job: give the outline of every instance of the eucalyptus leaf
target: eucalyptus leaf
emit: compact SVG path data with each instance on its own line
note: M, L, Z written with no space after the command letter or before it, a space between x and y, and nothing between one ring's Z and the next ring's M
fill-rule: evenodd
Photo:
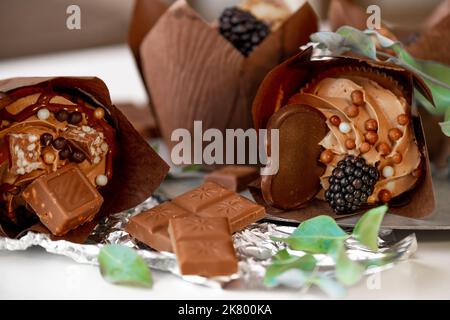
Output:
M334 241L339 240L344 240L350 236L338 226L334 219L329 216L322 215L302 222L299 226L288 238L281 238L273 237L271 238L277 241L281 241L287 243L291 249L314 253L327 253L330 249Z
M443 132L445 135L450 137L450 106L446 111L445 115L445 119L444 122L441 122L439 123Z
M350 48L354 52L368 57L375 60L377 59L376 51L376 47L370 36L359 30L355 28L348 26L341 26L336 32L336 34L341 35L344 39L343 45Z
M336 265L336 277L339 282L347 286L350 286L358 282L362 277L364 273L365 268L360 264L350 259L347 255L343 241L335 241L329 253L335 261Z
M317 261L312 255L308 254L300 257L291 255L285 250L280 250L273 258L272 264L266 269L264 280L264 284L270 287L272 287L280 284L278 277L282 274L289 270L296 269L302 272L311 272L315 268ZM307 275L303 274L306 280Z
M108 281L115 284L118 284L147 287L151 287L153 283L151 272L143 259L132 249L125 246L117 245L105 245L100 251L98 257L98 261L100 265L100 270L103 277Z
M337 281L331 277L326 276L322 275L317 275L313 277L312 277L309 282L316 285L317 286L329 296L334 299L341 298L345 295L346 291L345 287L342 285Z
M358 221L353 231L353 237L365 246L370 249L374 251L378 251L378 236L380 227L384 216L388 209L389 208L385 205L375 208L371 209L364 214Z
M335 54L339 54L345 51L349 51L349 48L345 48L344 43L344 37L334 32L323 31L317 32L310 35L311 41L319 44L319 48L326 48Z

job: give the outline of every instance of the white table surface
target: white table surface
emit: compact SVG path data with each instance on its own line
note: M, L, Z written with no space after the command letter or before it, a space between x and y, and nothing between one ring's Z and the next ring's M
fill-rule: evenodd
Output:
M0 299L235 299L239 300L254 299L323 299L327 297L317 290L311 290L305 294L291 289L253 290L230 289L226 290L207 288L187 283L168 273L153 271L155 286L151 289L140 289L115 286L104 281L95 266L77 264L68 258L49 254L39 248L33 248L26 251L16 252L0 251ZM145 91L129 51L124 45L105 48L85 50L78 52L66 53L4 61L0 61L0 79L19 76L77 75L82 76L95 75L103 79L108 86L114 102L127 101L142 103L146 102ZM346 298L353 299L450 299L450 232L416 232L420 246L414 258L380 274L378 287L368 285L366 279L348 290Z

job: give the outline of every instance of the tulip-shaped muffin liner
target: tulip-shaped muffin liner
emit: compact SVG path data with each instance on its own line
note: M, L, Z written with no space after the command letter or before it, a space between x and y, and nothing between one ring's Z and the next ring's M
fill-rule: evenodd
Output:
M110 123L115 130L115 137L116 153L113 158L112 169L112 178L105 187L100 188L100 193L104 200L99 212L93 220L82 225L61 237L53 237L57 239L66 239L76 242L83 242L96 225L100 217L132 208L146 200L160 184L168 172L168 166L140 135L122 113L112 104L108 89L103 81L97 78L91 77L32 77L28 78L14 78L0 81L0 92L7 96L0 100L0 109L4 108L9 91L27 87L32 88L36 87L49 88L53 90L68 90L75 96L86 96L90 98L98 105L105 109ZM22 229L10 225L3 222L0 226L0 232L1 236L19 237L30 230L40 232L49 232L41 223Z

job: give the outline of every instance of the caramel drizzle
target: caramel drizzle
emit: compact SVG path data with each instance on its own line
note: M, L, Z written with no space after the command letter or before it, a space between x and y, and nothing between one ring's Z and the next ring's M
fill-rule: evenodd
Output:
M107 123L105 119L97 119L94 115L94 109L87 106L81 98L77 97L75 101L68 96L63 94L51 93L41 88L34 88L30 87L17 90L10 94L10 97L15 101L21 97L36 93L41 93L37 101L32 105L27 107L15 115L11 113L5 107L0 110L0 123L2 119L11 123L1 128L2 129L8 128L13 123L21 122L36 114L41 108L46 108L51 112L55 114L58 111L62 109L72 112L77 111L85 114L85 118L89 126L97 129L100 127L104 135L109 148L105 156L106 158L105 173L109 181L112 179L113 159L116 154L115 135L112 127ZM17 186L5 183L0 186L0 192L3 194L14 194L17 190ZM50 100L56 96L62 96L77 105L67 105L54 103L50 103ZM14 213L8 211L8 216Z

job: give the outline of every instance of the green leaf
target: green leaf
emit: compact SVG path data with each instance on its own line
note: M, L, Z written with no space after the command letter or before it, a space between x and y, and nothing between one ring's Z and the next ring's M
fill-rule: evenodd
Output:
M445 135L450 137L450 106L446 111L445 115L445 119L444 122L441 122L439 123L443 132Z
M153 282L150 270L144 260L132 249L125 246L117 245L105 245L100 251L98 258L101 273L104 278L111 283L147 287L151 287Z
M203 165L195 164L191 164L193 165L189 165L182 167L182 172L197 172L201 170L202 166Z
M378 236L380 227L384 216L388 209L389 208L385 205L372 209L368 211L360 218L355 227L352 234L354 238L370 249L374 251L378 251Z
M321 32L317 32L310 35L311 41L319 43L319 48L327 48L335 54L339 54L343 52L350 50L344 46L344 37L334 32L322 31Z
M302 222L299 226L292 234L292 235L286 238L271 237L276 241L281 241L287 243L289 247L295 250L300 250L313 253L327 253L330 249L334 241L339 240L344 240L350 236L338 226L334 219L328 216L322 215Z
M347 286L350 286L358 282L362 277L364 273L365 268L360 264L350 259L347 255L343 241L336 241L333 247L330 251L330 255L332 256L335 261L336 265L336 277L339 282Z
M350 48L354 52L368 57L375 60L377 59L376 51L376 47L370 36L359 30L355 28L348 26L342 26L335 32L340 35L345 39L343 45Z
M346 291L345 287L344 287L338 282L333 278L322 275L316 275L309 280L309 283L314 284L317 286L329 296L334 299L341 298L345 295Z
M315 268L317 261L312 255L308 254L300 257L291 255L285 250L280 250L273 258L272 264L266 269L264 280L264 284L270 287L276 286L280 283L277 278L288 270L297 269L301 271L310 272Z

